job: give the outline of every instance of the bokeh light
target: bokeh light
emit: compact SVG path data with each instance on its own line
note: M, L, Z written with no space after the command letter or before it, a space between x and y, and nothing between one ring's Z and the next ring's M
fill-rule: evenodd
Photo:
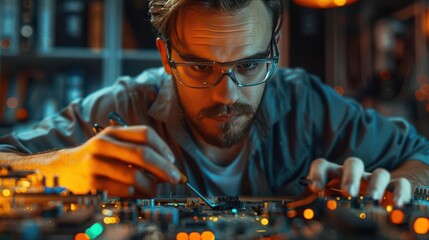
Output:
M428 233L429 229L429 219L424 217L420 217L416 219L413 224L413 228L415 233L423 235Z
M308 208L304 210L303 213L303 217L308 220L310 220L314 218L314 211L311 209Z

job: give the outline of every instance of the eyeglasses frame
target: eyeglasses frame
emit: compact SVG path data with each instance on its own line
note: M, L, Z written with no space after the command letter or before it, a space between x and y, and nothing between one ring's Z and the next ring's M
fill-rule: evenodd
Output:
M273 57L260 59L260 58L241 60L220 63L220 62L211 61L197 62L177 62L171 59L171 51L172 47L169 38L162 38L166 45L167 51L167 56L170 68L177 70L177 65L189 65L208 64L212 64L219 65L223 67L228 66L234 66L238 63L252 62L272 60L273 61L273 65L267 74L268 78L267 76L263 81L251 84L243 84L237 81L235 74L233 70L233 67L229 67L227 71L222 71L220 75L215 83L207 86L203 86L199 87L191 86L183 82L179 76L176 77L181 84L190 88L200 89L204 89L214 87L218 85L223 79L224 75L228 75L235 84L240 87L247 87L259 85L264 83L271 79L276 69L278 64L279 54L277 45L274 37L272 37L270 43L271 53L274 52ZM176 75L174 70L172 71L174 75Z

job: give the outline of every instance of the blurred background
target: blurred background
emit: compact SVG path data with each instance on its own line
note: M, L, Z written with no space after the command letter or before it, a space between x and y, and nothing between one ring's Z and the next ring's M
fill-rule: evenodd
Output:
M25 126L59 110L71 101L83 97L100 88L112 84L119 75L136 75L145 69L162 65L155 46L155 37L149 23L147 0L0 0L0 135ZM387 116L401 116L412 122L423 136L429 137L429 71L428 66L429 1L420 0L285 0L285 17L280 44L281 66L303 68L316 75L343 95L353 98L368 108L374 108Z

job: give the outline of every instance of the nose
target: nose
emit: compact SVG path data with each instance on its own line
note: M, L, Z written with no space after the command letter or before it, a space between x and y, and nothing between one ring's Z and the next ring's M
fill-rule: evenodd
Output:
M228 73L224 73L221 80L220 81L213 89L212 99L217 102L226 105L232 104L236 102L238 100L239 96L239 88Z

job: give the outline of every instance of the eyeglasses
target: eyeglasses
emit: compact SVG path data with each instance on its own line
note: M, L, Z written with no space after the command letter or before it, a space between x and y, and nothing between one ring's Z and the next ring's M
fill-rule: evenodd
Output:
M269 49L273 56L270 58L260 58L240 60L236 61L223 63L215 62L178 62L171 60L171 46L169 41L167 38L165 41L167 48L167 54L170 66L174 75L179 82L187 87L200 89L213 87L220 83L224 76L225 75L229 76L236 85L240 87L245 87L259 85L269 80L275 71L278 63L278 51L277 46L273 38L270 43Z

